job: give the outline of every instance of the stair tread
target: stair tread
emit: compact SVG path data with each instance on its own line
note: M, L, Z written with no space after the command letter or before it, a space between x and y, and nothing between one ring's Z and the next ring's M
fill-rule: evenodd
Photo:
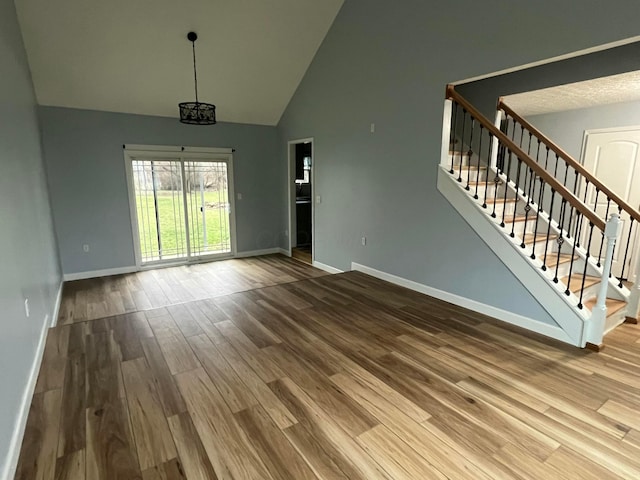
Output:
M527 244L533 244L535 239L535 243L537 244L551 240L554 240L558 238L558 235L553 234L548 236L546 235L538 235L534 238L533 236L527 236L524 243Z
M504 203L506 199L502 198L496 198L492 199L487 199L486 202L487 204L491 203ZM519 201L521 199L517 198L507 198L505 203L514 203Z
M579 273L575 273L571 275L571 291L575 293L575 292L579 292L582 287L583 274ZM586 275L584 286L585 289L600 282L600 277ZM569 276L566 276L560 279L566 286L569 282Z
M606 298L607 314L608 317L618 312L628 304L625 301L611 298ZM584 302L584 306L592 310L598 300L595 297Z
M558 264L568 263L573 258L575 260L579 259L579 256L576 255L572 257L570 254L560 254L560 258L558 259L557 253L552 253L549 257L548 255L549 261L545 264L549 267L554 267Z

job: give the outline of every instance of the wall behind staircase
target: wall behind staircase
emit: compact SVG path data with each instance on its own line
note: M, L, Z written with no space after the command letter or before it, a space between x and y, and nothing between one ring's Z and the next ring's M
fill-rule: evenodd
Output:
M620 103L580 109L529 116L525 118L577 160L581 162L582 146L585 130L633 126L640 126L640 101Z
M8 465L12 436L20 419L20 410L41 335L46 327L45 318L52 315L61 279L40 145L40 138L33 87L22 39L17 20L13 0L0 0L0 316L0 479ZM29 298L30 318L25 318L24 299Z
M554 321L437 191L436 176L440 155L444 92L445 84L632 36L637 34L636 0L617 0L609 3L547 0L532 2L455 0L439 6L420 0L346 0L341 10L279 124L283 183L286 176L286 140L311 136L315 137L315 192L322 200L316 209L316 260L344 270L349 269L352 261L548 323ZM367 246L361 246L361 236L367 236ZM282 229L286 228L286 216L283 211ZM375 123L375 134L370 133L370 123Z

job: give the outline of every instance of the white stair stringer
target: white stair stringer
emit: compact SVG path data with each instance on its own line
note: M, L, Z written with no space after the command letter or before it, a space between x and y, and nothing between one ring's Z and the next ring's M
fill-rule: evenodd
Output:
M519 247L521 240L517 237L511 238L494 218L493 220L482 207L445 167L439 166L438 171L438 189L465 220L518 279L555 321L559 325L558 334L553 337L579 347L584 347L588 339L589 320L591 315L590 310L577 308L575 296L564 295L565 286L561 283L553 283L540 267L540 259L532 260L529 256L532 250ZM549 336L548 328L537 330L535 325L527 325L529 329Z

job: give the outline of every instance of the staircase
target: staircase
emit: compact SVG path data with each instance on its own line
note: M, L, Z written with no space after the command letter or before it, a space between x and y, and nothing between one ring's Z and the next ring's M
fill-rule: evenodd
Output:
M640 258L634 240L640 226L640 213L624 202L550 140L501 102L495 122L490 122L449 85L447 92L441 161L438 174L438 187L441 192L559 325L556 331L532 325L527 327L579 347L600 348L607 333L623 322L637 323L640 282L630 285L631 259L637 262L634 271L640 273ZM626 221L626 238L619 238Z

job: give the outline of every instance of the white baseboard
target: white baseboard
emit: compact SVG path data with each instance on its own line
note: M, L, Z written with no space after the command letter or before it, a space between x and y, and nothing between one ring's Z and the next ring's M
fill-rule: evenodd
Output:
M235 258L244 258L258 256L275 254L282 253L286 255L286 251L278 247L273 248L250 251L238 252L235 254Z
M4 467L0 475L0 480L11 480L14 478L18 463L21 446L25 431L31 403L35 389L46 342L47 335L50 323L49 315L45 315L36 352L29 375L27 384L24 391L20 408L16 420L13 433L10 441L9 448L5 461Z
M48 325L52 328L56 326L58 319L60 309L62 300L63 289L64 285L64 280L61 280L58 291L55 303L50 325Z
M109 276L130 273L135 272L139 270L137 266L128 266L126 267L120 267L116 268L92 271L78 272L76 273L64 274L63 279L65 282L70 281Z
M352 269L380 279L430 296L447 302L491 317L561 341L566 343L575 344L567 334L560 327L552 325L511 312L448 292L378 270L356 263L352 263Z
M317 261L313 261L312 264L315 267L319 269L329 273L334 274L345 273L341 270L326 264Z

